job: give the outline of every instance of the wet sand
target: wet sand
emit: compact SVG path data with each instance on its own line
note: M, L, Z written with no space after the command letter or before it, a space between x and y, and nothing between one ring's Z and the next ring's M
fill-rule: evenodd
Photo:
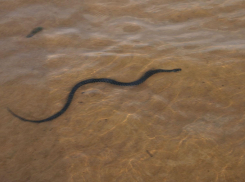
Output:
M245 155L245 101L244 97L245 91L245 50L245 3L241 1L159 1L112 1L106 0L83 2L73 0L60 2L16 0L17 1L2 1L0 8L0 110L1 117L0 124L0 182L112 182L191 182L244 182ZM142 74L151 69L173 69L182 68L181 72L156 74L138 86L124 87L103 83L86 84L78 90L68 110L55 120L39 124L21 121L10 114L7 108L28 119L43 119L53 114L62 108L70 90L77 82L91 78L109 78L124 82L130 82L139 78ZM43 27L43 30L29 38L25 38L35 27Z

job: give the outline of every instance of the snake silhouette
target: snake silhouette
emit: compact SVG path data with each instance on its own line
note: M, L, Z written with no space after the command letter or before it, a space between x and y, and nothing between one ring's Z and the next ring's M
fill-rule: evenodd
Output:
M53 120L63 114L68 108L71 103L75 93L77 90L77 89L86 84L99 82L103 82L121 86L133 86L138 85L142 83L147 79L153 75L157 73L164 72L177 72L182 70L179 68L177 69L168 70L160 69L150 70L145 73L142 77L135 81L131 82L120 82L112 79L106 78L100 78L88 79L80 82L75 85L71 90L67 98L67 100L65 104L61 110L49 117L44 119L38 120L34 120L26 119L16 114L11 110L8 108L7 108L10 113L14 116L18 118L23 121L33 122L36 123L40 123Z

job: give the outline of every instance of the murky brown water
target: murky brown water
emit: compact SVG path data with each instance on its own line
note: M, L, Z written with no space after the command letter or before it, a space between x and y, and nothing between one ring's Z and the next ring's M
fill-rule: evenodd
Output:
M0 112L1 116L0 129L0 182L157 182L243 182L245 163L245 83L245 1L239 0L180 1L160 0L124 0L56 1L0 0L0 99ZM78 90L70 107L63 115L52 121L39 124L24 122L14 117L7 111L7 107L25 118L34 119L46 118L59 110L63 105L72 86L81 80L105 77L127 82L134 81L149 69L165 69L182 68L180 73L158 73L139 86L123 87L102 83L88 84ZM31 38L26 38L32 29L39 26L44 27L43 31L38 33Z

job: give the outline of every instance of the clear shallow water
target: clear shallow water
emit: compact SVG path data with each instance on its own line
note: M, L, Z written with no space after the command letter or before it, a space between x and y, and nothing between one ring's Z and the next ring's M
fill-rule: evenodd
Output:
M244 157L244 119L244 79L245 17L243 1L208 1L204 2L188 1L90 1L86 3L74 1L50 3L49 1L34 1L19 0L15 1L0 1L0 85L1 106L0 141L1 156L0 176L3 182L22 181L118 181L164 181L168 182L187 181L204 182L243 181ZM78 90L68 111L60 117L50 122L39 124L22 122L8 113L5 107L9 107L21 116L32 119L40 119L51 115L61 108L71 87L78 82L85 79L106 77L122 81L132 81L138 79L146 70L159 68L165 69L182 68L180 73L158 73L141 85L133 87L120 87L103 83L86 85ZM41 25L45 29L31 38L26 38L32 29Z

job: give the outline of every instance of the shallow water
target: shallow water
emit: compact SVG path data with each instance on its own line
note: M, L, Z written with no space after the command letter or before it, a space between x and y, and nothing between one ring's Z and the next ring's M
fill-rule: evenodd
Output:
M245 66L245 2L241 0L200 1L138 0L118 1L114 0L74 1L54 1L0 0L0 99L0 112L1 116L0 129L0 151L0 174L1 182L39 182L44 181L61 182L96 182L100 181L131 182L180 182L228 182L244 180L245 155L245 98L244 72ZM6 109L8 107L21 116L30 119L43 119L57 112L63 105L70 90L77 82L90 78L110 78L120 81L128 82L136 80L147 70L183 68L179 73L158 73L139 86L123 87L102 83L88 84L78 90L70 107L63 115L52 121L39 124L24 122L12 116ZM43 31L39 32L29 39L25 37L36 27L44 27Z

